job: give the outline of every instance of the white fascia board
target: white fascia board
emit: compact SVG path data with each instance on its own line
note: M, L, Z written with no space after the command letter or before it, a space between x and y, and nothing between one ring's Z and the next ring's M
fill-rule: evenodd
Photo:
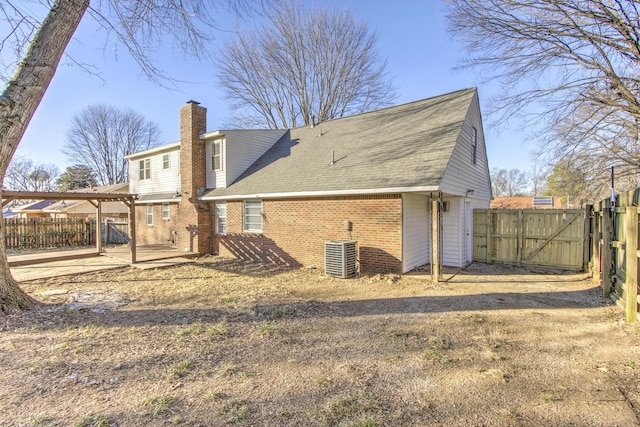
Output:
M199 139L209 140L207 139L219 139L225 137L225 135L223 131L214 131L202 134Z
M285 198L310 197L344 196L353 195L381 194L404 193L427 192L439 191L439 186L423 186L421 187L397 187L373 189L351 190L341 190L297 192L273 193L252 194L238 195L201 197L200 200L206 201L225 200L258 199Z
M161 203L180 203L180 199L177 199L173 198L171 199L164 199L144 200L136 200L135 203L137 205L156 204Z
M125 159L130 159L140 157L144 157L165 151L170 151L180 147L180 142L175 142L173 143L167 144L156 147L150 148L150 149L134 153L124 156Z

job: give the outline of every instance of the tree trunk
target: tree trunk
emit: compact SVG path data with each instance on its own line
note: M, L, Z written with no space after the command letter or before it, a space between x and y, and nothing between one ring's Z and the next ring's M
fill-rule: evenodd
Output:
M27 127L46 91L54 75L65 49L76 30L82 17L89 6L89 0L56 0L31 43L26 54L13 77L0 97L0 175L3 181L8 166ZM5 234L4 225L0 224L0 311L6 312L12 309L25 309L36 302L25 294L11 275L6 257Z

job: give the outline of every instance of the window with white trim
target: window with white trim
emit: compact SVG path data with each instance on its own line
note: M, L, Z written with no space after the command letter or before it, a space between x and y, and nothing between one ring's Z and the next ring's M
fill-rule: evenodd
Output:
M151 179L151 172L150 159L139 160L139 180Z
M163 203L162 206L162 219L165 220L169 220L170 218L170 207L169 203Z
M243 203L243 231L248 232L262 232L262 222L263 218L262 211L262 200L245 200Z
M148 226L152 226L153 224L153 205L151 204L147 204L146 207L146 223Z
M168 154L164 154L162 158L163 164L163 169L166 170L166 169L170 169L170 155Z
M472 129L472 164L476 165L477 161L477 130L474 126Z
M226 234L227 230L226 226L227 222L227 218L226 201L217 201L215 204L216 226L216 234Z
M214 171L217 170L221 170L222 168L222 141L218 140L219 141L214 141L212 145L212 167Z

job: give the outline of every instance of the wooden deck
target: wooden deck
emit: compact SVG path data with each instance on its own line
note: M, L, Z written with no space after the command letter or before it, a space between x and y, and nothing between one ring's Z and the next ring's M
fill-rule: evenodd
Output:
M182 251L168 245L140 245L136 247L136 257L137 263L149 261L153 261L179 257L193 258L198 256L198 253ZM130 258L130 250L128 245L122 245L118 246L103 247L103 255L105 255L128 261Z
M8 257L9 267L31 265L59 261L89 258L104 255L120 259L128 262L130 258L130 250L128 245L120 245L122 246L104 247L103 251L100 255L95 248L44 252L21 255L12 255ZM189 252L179 251L175 248L165 245L143 245L137 247L137 262L141 262L159 260L177 257L193 258L199 255L194 252Z
M95 248L62 251L14 256L9 257L9 264L14 278L20 281L67 275L80 274L93 271L106 270L131 266L130 261L130 251L127 245L103 248L103 254L98 254ZM136 247L138 252L137 261L133 266L145 269L162 267L191 262L190 258L198 256L195 252L183 252L165 245L146 245Z
M8 256L9 267L31 265L59 261L96 257L100 255L95 248L89 248L87 249L82 249L58 251L44 252L21 255L12 255Z

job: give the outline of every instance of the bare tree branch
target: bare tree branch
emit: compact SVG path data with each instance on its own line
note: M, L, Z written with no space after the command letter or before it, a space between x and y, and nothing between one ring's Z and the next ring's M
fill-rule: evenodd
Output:
M130 109L122 110L116 107L98 104L87 107L73 118L63 151L72 162L82 164L88 167L95 176L99 185L107 185L128 182L128 163L124 156L139 151L145 150L157 144L159 139L160 131L157 124L146 119L140 114Z
M515 168L511 169L502 169L494 167L490 172L493 197L508 197L521 196L525 195L529 181L527 173L519 170Z
M4 19L9 29L8 33L0 35L0 60L4 68L17 64L13 77L9 79L0 97L0 175L2 179L24 133L47 89L58 67L65 50L89 7L89 0L42 0L42 5L46 7L46 16L42 22L28 14L25 3L12 0L0 0L0 19ZM164 81L160 69L151 58L155 48L161 46L167 41L174 40L174 46L184 52L202 56L206 54L206 42L211 37L210 30L215 23L213 11L222 4L240 11L243 6L261 5L269 0L168 0L94 0L88 13L106 30L108 39L124 46L151 80L158 82ZM4 228L0 225L0 311L27 308L35 302L21 290L11 275L6 259L6 250L3 236ZM15 62L8 60L8 45L14 50Z
M315 9L309 10L294 2L284 2L278 10L269 14L267 22L253 33L239 35L227 43L220 54L222 60L218 61L218 78L233 108L241 111L242 121L239 125L247 122L247 116L256 115L266 128L290 128L371 110L387 105L394 99L395 93L387 76L386 63L380 59L376 49L377 35L370 32L366 24L357 22L351 14L334 10Z
M53 164L41 164L33 162L31 159L16 156L10 164L5 175L4 186L6 189L14 191L51 191L55 189L55 180L59 174L59 170L57 166Z
M551 162L565 161L564 170L573 170L578 159L582 168L589 164L584 161L590 158L594 166L587 169L595 175L585 180L594 183L607 178L601 172L601 166L606 164L619 166L631 175L640 171L640 152L638 148L638 121L640 117L640 17L638 1L629 0L541 0L534 2L514 0L448 0L449 30L463 43L469 55L461 66L478 67L502 83L503 93L493 100L494 110L504 120L522 112L529 126L538 128L537 141L539 154L547 154Z

